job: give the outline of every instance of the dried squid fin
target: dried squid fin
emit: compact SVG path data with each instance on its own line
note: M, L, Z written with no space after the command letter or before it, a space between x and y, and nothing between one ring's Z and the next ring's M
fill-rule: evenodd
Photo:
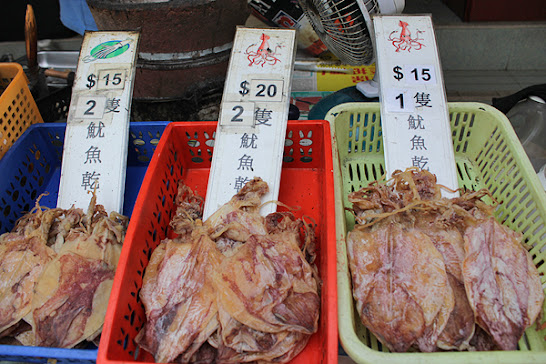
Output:
M447 272L454 276L453 277L462 282L462 264L465 256L464 245L464 240L462 234L455 226L455 219L451 213L446 213L447 217L433 212L429 214L424 213L416 215L415 227L428 236L432 241L434 245L443 257Z
M446 325L444 329L440 335L436 344L440 349L447 350L464 350L469 349L469 341L473 337L475 328L474 318L474 314L468 302L463 282L462 269L462 264L465 255L464 248L464 240L462 234L454 226L453 216L448 212L443 215L437 214L419 214L416 218L415 227L430 237L434 245L441 254L445 264L449 283L453 291L455 303Z
M202 330L198 334L195 340L191 344L187 350L177 359L181 362L192 362L192 358L194 358L197 352L201 350L201 347L207 343L210 336L214 334L218 329L219 324L218 320L218 316L215 312L215 314L211 314L204 320L207 322L206 326L202 326Z
M243 330L250 331L245 335L248 337L255 336L260 341L269 345L262 344L259 350L255 351L244 351L234 350L231 346L221 345L218 349L218 353L217 362L224 363L287 363L304 349L309 339L310 335L297 332L284 331L279 333L259 333L243 326Z

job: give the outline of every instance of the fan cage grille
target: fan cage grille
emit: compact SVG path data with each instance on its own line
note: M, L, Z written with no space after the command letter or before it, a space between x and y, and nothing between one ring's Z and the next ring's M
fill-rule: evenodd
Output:
M300 5L308 17L316 33L330 51L342 61L340 62L350 65L368 65L374 61L374 55L373 42L370 35L373 31L367 24L364 12L368 13L370 17L375 14L379 13L377 0L300 0Z

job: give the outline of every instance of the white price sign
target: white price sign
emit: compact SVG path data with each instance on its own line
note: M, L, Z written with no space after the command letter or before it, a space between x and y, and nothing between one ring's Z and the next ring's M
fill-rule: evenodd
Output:
M99 204L103 205L107 212L116 211L122 213L128 148L129 116L132 95L138 42L140 37L139 32L99 32L86 32L82 43L79 61L72 91L72 100L68 114L63 153L59 191L57 206L67 208L74 206L86 209L90 200L90 192L95 192Z
M375 28L377 55L377 68L379 76L382 124L385 156L386 172L389 176L397 169L404 170L410 167L425 169L435 174L439 183L453 189L457 189L457 178L450 127L443 81L432 23L430 16L377 16L373 18ZM452 194L445 192L441 192L447 196Z
M216 131L215 145L204 210L204 220L231 198L248 181L258 176L268 183L270 192L263 199L268 200L276 200L278 195L288 114L290 89L296 48L294 29L263 29L238 27L236 34L225 84L220 114L219 126ZM259 211L264 215L277 209L275 204L267 204Z

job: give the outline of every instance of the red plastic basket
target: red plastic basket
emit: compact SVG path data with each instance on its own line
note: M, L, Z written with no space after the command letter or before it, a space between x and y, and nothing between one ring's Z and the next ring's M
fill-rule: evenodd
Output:
M177 181L182 180L196 193L205 197L212 156L216 122L179 122L169 124L165 130L149 165L136 202L128 229L113 286L98 353L97 363L115 363L154 362L153 356L136 346L134 338L145 323L144 309L139 297L143 276L153 250L169 233L169 223L177 190ZM302 207L294 213L298 216L304 215L312 217L317 224L317 264L323 283L321 294L321 314L319 322L319 331L312 336L304 350L291 363L337 363L338 340L337 329L337 292L334 199L331 142L329 124L324 121L289 121L286 139L279 197L280 201L288 205Z

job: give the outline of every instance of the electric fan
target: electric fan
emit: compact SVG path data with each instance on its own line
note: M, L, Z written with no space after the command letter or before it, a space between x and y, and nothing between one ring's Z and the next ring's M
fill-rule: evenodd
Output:
M299 0L300 5L308 17L316 33L329 50L345 64L358 66L372 64L375 60L375 38L373 34L373 24L371 17L378 14L389 15L402 12L405 4L404 0ZM357 89L367 97L376 97L380 94L375 74L373 80L362 82L357 85Z

